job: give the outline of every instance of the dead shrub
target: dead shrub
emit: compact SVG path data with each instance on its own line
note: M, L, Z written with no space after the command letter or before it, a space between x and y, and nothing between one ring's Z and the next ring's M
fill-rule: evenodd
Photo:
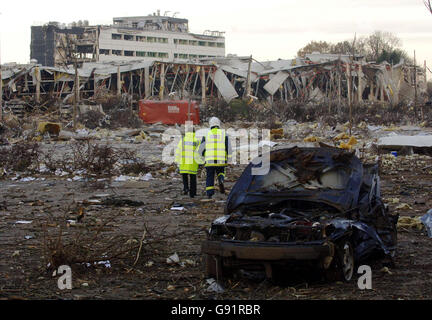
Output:
M49 216L42 224L44 233L41 250L43 257L43 269L55 270L62 265L68 265L75 271L80 270L87 271L91 268L104 268L105 263L112 264L113 269L116 265L123 271L125 266L134 267L139 262L143 262L159 254L160 250L167 247L166 241L181 235L183 233L166 233L166 225L150 226L144 220L142 230L127 233L121 230L118 224L124 211L119 210L118 213L107 218L102 212L87 217L84 208L74 203L67 207L64 214L58 217ZM72 221L77 221L72 224L69 222L72 216Z
M38 168L39 162L39 147L37 143L20 142L11 146L6 146L0 147L0 167L2 167L6 170L17 171L17 172L32 171Z
M61 217L49 219L44 225L44 236L42 246L42 250L45 263L49 270L55 270L61 265L67 265L71 266L78 265L84 267L97 267L100 261L109 261L130 258L132 259L137 248L136 241L128 241L131 239L129 235L116 234L112 232L114 230L112 223L122 214L120 213L107 219L104 217L104 222L100 223L93 222L94 220L83 218L78 222L72 225L67 222L70 214L79 214L83 208L78 212L69 212Z
M279 101L272 103L269 109L268 117L266 121L271 128L272 123L279 122L284 122L290 119L294 119L298 122L318 122L332 126L334 126L338 123L345 123L349 121L349 107L344 100L340 106L336 101L330 101L327 103L307 103L300 100L292 100L287 102L283 101ZM403 104L393 105L384 105L380 103L365 102L360 104L354 104L352 108L352 115L353 125L358 124L364 121L370 124L379 125L401 125L410 123L418 123L424 120L432 119L432 112L428 109L424 108L422 117L420 105L416 113L408 106Z
M74 170L85 170L85 174L88 176L106 177L110 177L114 174L115 166L120 156L116 150L109 145L104 145L92 144L89 139L82 141L77 141L71 144L72 156L72 166Z
M96 127L101 127L103 128L108 127L108 123L105 115L98 111L92 110L80 115L78 121L83 124L86 128L93 129L98 128Z
M109 113L110 119L110 123L109 127L112 129L125 128L138 128L142 127L143 123L141 119L134 112L129 109L117 109L110 112Z
M48 150L47 152L43 152L41 155L41 161L49 171L54 172L58 169L59 169L65 172L72 173L73 169L71 165L72 163L72 158L70 154L69 153L61 154L63 155L59 158L55 158L55 150Z
M209 98L208 102L205 106L200 109L200 117L202 121L207 121L210 117L217 116L222 122L247 121L260 121L264 120L267 116L268 111L266 108L262 108L260 104L255 103L249 104L249 102L241 99L235 99L228 103L223 99Z
M150 172L153 169L146 165L145 161L139 158L136 151L124 148L118 149L111 146L92 143L90 140L78 140L70 144L70 149L60 155L55 155L54 150L49 150L41 156L42 162L50 172L54 172L59 169L70 174L74 173L83 176L90 185L96 188L103 188L107 182L110 182L113 176L124 174L124 175L133 174L137 175Z
M118 108L123 105L122 104L122 99L121 97L117 97L117 95L107 92L99 91L104 93L100 96L96 96L94 100L96 104L101 104L105 112L111 111Z
M121 158L119 162L121 162L120 167L120 173L126 175L130 174L134 174L139 175L139 174L148 173L151 169L146 165L145 161L139 158L135 150L123 149L119 151L121 154Z

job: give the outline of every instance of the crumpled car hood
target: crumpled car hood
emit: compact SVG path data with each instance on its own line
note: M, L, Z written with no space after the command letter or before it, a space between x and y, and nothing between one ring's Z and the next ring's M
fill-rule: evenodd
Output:
M301 200L327 204L342 213L350 210L357 206L363 177L363 166L361 162L353 153L338 148L303 148L295 147L287 149L278 150L270 152L270 172L266 175L251 175L252 168L261 166L251 162L236 183L228 196L225 213L229 214L239 210L243 211L255 206L266 205L288 200Z

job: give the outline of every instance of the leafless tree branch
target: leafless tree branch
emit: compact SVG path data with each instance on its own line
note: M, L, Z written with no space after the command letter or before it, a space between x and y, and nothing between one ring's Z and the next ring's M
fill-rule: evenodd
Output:
M424 3L426 7L431 14L432 14L432 5L431 0L424 0Z

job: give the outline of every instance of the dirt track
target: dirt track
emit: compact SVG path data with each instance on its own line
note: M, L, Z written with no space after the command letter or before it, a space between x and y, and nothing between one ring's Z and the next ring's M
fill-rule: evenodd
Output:
M396 266L384 272L379 261L373 264L373 290L360 291L355 281L349 284L324 282L314 276L302 278L282 286L266 282L258 282L246 279L230 279L222 283L225 290L222 295L205 291L208 286L202 270L200 245L212 220L222 214L225 196L217 195L215 202L203 202L203 194L193 200L181 195L181 182L178 175L171 176L167 175L150 181L128 182L114 182L112 188L99 190L89 187L83 182L70 182L58 177L45 177L45 181L18 182L7 180L0 181L0 243L2 248L0 258L0 298L49 299L222 299L432 299L432 293L432 246L424 231L406 228L399 230ZM57 288L57 277L52 277L52 270L47 270L44 249L44 228L52 235L58 234L58 223L64 227L63 243L76 238L77 231L100 225L103 221L113 217L113 221L102 230L103 241L112 241L115 236L139 245L145 224L149 230L143 243L138 262L133 266L138 250L133 248L123 259L110 259L111 267L73 265L73 289L61 291ZM394 213L399 204L407 203L411 208L398 210L401 216L421 216L432 206L430 191L432 180L431 169L422 170L431 164L431 158L426 156L403 156L383 163L381 174L383 196L385 200L399 198L398 205L389 201L390 209ZM142 201L143 205L137 207L104 205L84 202L85 217L78 224L67 227L66 222L76 204L100 194L123 196L128 199ZM240 175L242 167L229 168L227 187L231 188L236 178ZM167 264L166 259L174 253L178 254L181 264ZM181 213L170 210L173 204L181 204L186 210ZM204 179L199 178L199 190L204 190ZM18 220L33 221L28 224L16 224Z

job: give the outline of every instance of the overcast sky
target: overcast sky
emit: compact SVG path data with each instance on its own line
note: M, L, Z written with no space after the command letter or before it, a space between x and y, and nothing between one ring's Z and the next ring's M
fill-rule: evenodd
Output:
M206 30L226 31L226 54L251 55L258 60L268 60L293 58L298 50L312 40L324 40L334 42L353 38L355 33L359 36L369 34L376 30L389 31L394 33L402 39L403 47L412 57L415 49L419 63L425 60L432 67L432 15L426 9L422 0L311 0L307 1L295 0L252 0L244 1L226 0L210 1L182 0L147 1L124 0L86 1L82 0L64 1L39 0L35 1L16 1L2 1L0 8L1 62L28 62L30 58L30 25L52 21L68 23L80 20L89 20L90 24L111 24L113 17L147 15L159 9L163 13L170 11L169 15L179 11L177 17L188 18L191 32L200 33Z

